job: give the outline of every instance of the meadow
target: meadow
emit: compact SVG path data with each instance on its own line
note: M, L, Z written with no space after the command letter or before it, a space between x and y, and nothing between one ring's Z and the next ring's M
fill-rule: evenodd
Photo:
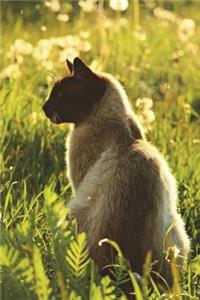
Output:
M99 1L69 1L47 0L43 1L2 1L1 6L0 116L0 158L1 180L0 184L1 200L1 243L0 247L1 285L2 300L31 299L45 300L50 299L96 299L127 299L119 285L127 280L131 280L136 299L200 299L200 150L200 25L200 1L130 1ZM114 242L109 241L117 250L118 254L116 264L111 267L112 279L108 276L101 277L95 264L89 257L85 242L85 233L78 234L76 222L68 223L67 218L68 211L66 205L71 197L71 188L66 176L65 155L65 139L69 131L69 125L54 126L45 118L42 108L53 83L68 72L65 60L79 56L95 70L111 73L123 84L133 108L146 128L147 139L157 146L167 160L177 180L179 195L178 209L184 220L187 232L191 240L191 251L189 260L182 275L173 270L175 285L164 293L159 290L150 273L151 266L147 257L142 279L139 284L134 273L129 270L120 250Z

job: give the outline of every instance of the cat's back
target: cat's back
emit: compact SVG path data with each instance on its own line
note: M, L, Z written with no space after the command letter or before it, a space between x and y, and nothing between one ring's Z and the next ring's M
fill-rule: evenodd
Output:
M142 199L145 197L147 206L149 198L149 205L153 206L153 201L158 201L156 195L160 195L160 198L166 183L168 168L166 163L157 149L145 140L141 139L133 139L124 144L120 143L111 147L102 153L101 154L88 171L82 181L78 190L78 194L86 194L90 195L97 192L99 186L101 190L103 186L104 195L109 195L110 198L115 197L120 200L120 198L126 198L126 202L130 200L131 202L131 198L138 197Z

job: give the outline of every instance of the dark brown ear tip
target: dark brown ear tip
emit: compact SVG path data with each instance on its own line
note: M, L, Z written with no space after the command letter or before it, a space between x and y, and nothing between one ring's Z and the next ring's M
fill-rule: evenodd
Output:
M69 59L66 59L66 62L69 69L72 74L73 71L73 65Z
M75 57L74 60L73 64L76 65L83 65L84 64L82 60L78 57Z
M74 62L78 61L82 61L81 60L79 57L75 57L74 60Z
M77 56L74 60L73 67L74 65L74 72L75 74L82 73L86 73L88 74L92 72L88 66L78 57Z

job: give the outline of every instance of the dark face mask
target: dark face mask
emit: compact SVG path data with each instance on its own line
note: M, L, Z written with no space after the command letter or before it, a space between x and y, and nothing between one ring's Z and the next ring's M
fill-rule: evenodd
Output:
M64 78L56 83L53 88L50 94L49 98L44 105L43 109L46 115L52 122L56 124L67 123L79 123L85 119L92 111L95 105L103 96L105 91L106 85L104 79L95 74L95 73L78 58L75 58L74 63L71 63L67 60L68 67L71 73L71 76Z

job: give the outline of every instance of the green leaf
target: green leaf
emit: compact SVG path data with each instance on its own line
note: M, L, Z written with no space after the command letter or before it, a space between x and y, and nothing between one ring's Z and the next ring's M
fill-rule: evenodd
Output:
M73 274L75 278L81 278L87 272L87 268L90 261L87 247L86 246L86 237L85 233L81 233L77 235L77 236L70 244L69 249L67 249L66 260L70 269Z

